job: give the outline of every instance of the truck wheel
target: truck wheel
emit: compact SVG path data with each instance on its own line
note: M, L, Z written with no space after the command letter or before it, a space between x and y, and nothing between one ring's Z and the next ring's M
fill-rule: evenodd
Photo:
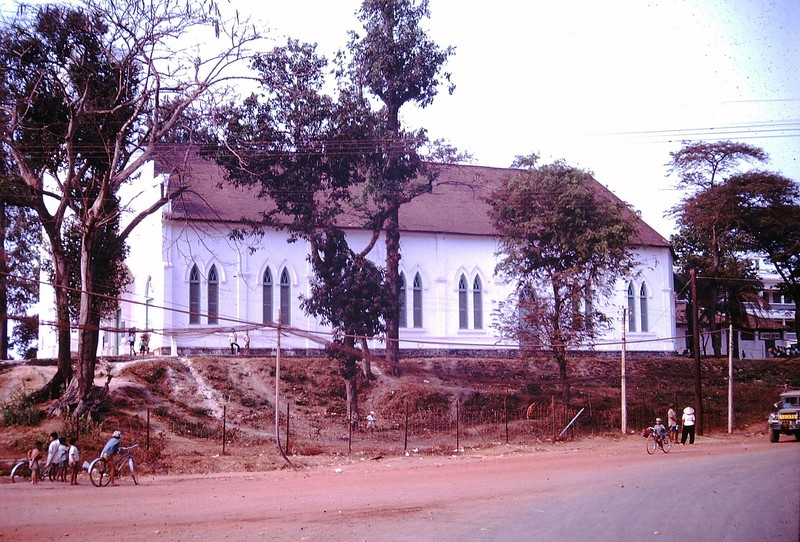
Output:
M776 430L771 430L770 433L770 442L775 443L779 442L780 435L780 431Z
M797 441L800 441L800 431L796 431L798 432L795 432L795 437Z

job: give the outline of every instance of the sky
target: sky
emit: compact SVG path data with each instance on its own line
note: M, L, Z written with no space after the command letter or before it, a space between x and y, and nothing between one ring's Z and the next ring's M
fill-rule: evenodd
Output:
M509 167L516 156L538 153L543 164L562 159L573 166L592 171L598 181L634 207L650 225L667 238L676 231L673 219L665 215L683 197L666 165L683 140L735 140L759 146L770 155L770 162L760 166L800 182L800 0L602 0L518 1L430 0L431 18L423 23L439 46L456 48L446 67L456 88L451 96L444 91L424 110L409 103L401 112L405 129L426 128L430 139L444 139L462 151L470 153L476 166ZM361 0L218 0L224 8L251 17L266 36L265 49L285 44L287 37L318 44L318 51L329 56L346 45L349 30L362 30L355 15ZM4 15L20 0L0 0Z
M663 215L683 197L666 165L683 140L715 141L729 139L759 146L770 155L770 162L762 166L800 182L800 2L793 0L599 1L430 0L431 18L424 24L438 45L456 47L446 67L456 87L454 94L442 93L424 110L408 104L402 111L406 129L425 127L431 139L444 138L461 150L472 154L476 165L508 168L516 156L538 152L544 164L563 158L568 164L592 171L598 181L642 213L643 218L666 238L675 231L674 220ZM330 54L346 45L348 30L362 30L355 15L360 0L259 0L252 3L232 0L232 5L269 25L269 37L280 45L289 37L318 44L319 52Z

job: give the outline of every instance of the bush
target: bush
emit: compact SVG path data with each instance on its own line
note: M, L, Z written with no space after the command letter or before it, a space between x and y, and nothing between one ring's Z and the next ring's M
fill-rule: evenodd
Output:
M45 412L36 408L34 403L29 399L23 391L20 391L14 395L10 401L2 405L2 420L4 426L20 425L23 426L37 426L45 417Z

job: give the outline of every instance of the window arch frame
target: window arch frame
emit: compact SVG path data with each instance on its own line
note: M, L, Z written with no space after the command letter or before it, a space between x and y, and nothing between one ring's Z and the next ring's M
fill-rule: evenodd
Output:
M629 332L636 332L636 303L634 283L629 281L627 291L627 308L628 310L627 321L628 319L627 326Z
M418 271L414 277L412 285L412 315L413 313L412 321L413 327L418 329L423 327L423 284L421 275Z
M458 302L459 324L459 329L468 329L469 327L467 285L466 276L463 272L459 277L458 286Z
M274 279L270 267L267 266L262 275L262 324L274 324Z
M642 282L639 293L640 324L640 328L642 332L649 332L648 305L648 290L645 282Z
M473 280L472 290L473 304L473 328L477 330L479 329L483 329L483 293L482 282L479 275L476 274Z
M200 273L197 264L193 264L189 274L189 324L200 324L201 303L200 294L200 284L201 286Z
M285 325L290 325L291 319L291 276L287 267L283 267L281 272L279 281L280 289L280 324Z
M207 321L208 325L215 325L219 323L219 294L220 276L216 264L212 264L208 271L207 294Z

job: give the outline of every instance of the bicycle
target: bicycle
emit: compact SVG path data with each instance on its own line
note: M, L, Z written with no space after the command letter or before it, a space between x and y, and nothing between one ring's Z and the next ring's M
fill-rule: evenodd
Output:
M653 430L653 428L648 428L650 432L646 442L646 447L648 454L654 454L657 448L661 448L664 453L668 453L671 449L672 444L668 434L658 435Z
M107 486L111 481L109 464L107 460L102 457L98 457L91 462L88 468L90 480L94 486L99 487ZM139 444L134 444L128 447L120 447L120 453L118 457L114 459L115 471L115 477L119 477L122 472L123 465L127 462L131 476L135 485L138 485L138 480L133 453L134 449L138 448Z
M27 459L21 460L15 464L11 471L10 476L12 483L16 483L18 479L30 480L32 473L30 467L29 462ZM45 469L41 470L39 476L39 480L49 479L51 481L56 481L57 469L55 465L50 465Z

